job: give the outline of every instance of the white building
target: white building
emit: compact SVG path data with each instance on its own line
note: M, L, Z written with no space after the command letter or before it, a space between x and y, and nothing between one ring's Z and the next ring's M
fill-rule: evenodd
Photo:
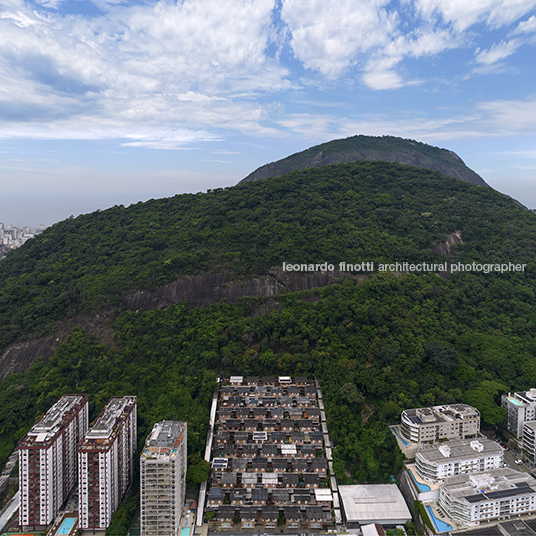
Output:
M532 421L524 423L523 432L522 449L526 451L529 455L530 459L534 462L536 461L536 421Z
M140 457L140 519L142 536L176 536L179 532L179 525L185 500L187 459L187 423L172 421L163 421L155 424L145 443L145 447Z
M87 431L89 422L88 411L88 397L83 395L65 395L47 411L43 417L19 443L20 523L25 529L43 527L51 524L70 493L77 483L77 448Z
M404 439L412 443L434 443L442 439L465 439L476 438L480 429L480 413L473 407L463 404L455 404L424 408L404 410L401 415L401 433Z
M448 478L439 491L439 505L448 516L469 526L479 525L481 521L504 519L536 511L536 480L528 474L504 467L500 469L495 469L488 472L470 475L461 475Z
M411 520L411 514L401 493L396 484L370 484L366 485L342 485L338 487L348 528L357 528L362 525L375 523L386 526L404 525Z
M486 439L468 441L462 440L450 440L440 444L424 445L419 448L415 457L415 468L419 476L428 482L436 483L452 476L482 472L503 467L504 450L497 442Z
M501 406L507 410L507 429L518 438L521 438L523 434L523 426L525 422L536 421L536 388L532 388L528 391L524 392L517 392L513 394L503 395L501 399Z
M97 419L93 427L88 431L78 449L79 479L79 528L102 530L107 528L131 481L134 468L134 455L137 444L137 399L133 396L118 398L112 398Z

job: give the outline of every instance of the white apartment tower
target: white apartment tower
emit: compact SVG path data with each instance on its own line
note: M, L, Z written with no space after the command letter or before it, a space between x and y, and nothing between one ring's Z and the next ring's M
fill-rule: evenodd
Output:
M522 438L523 434L523 427L525 423L536 420L536 389L532 387L529 391L523 392L517 392L513 394L503 395L501 399L501 406L507 410L507 428L510 432L514 433L517 438Z
M25 530L32 528L43 528L51 524L77 482L77 448L88 429L89 420L88 413L88 397L84 395L65 395L47 411L43 417L19 443L20 523Z
M179 532L179 526L182 510L185 500L187 460L187 424L183 422L171 421L163 421L155 424L145 443L145 447L141 455L140 464L140 510L141 536L176 536Z
M78 449L79 481L79 527L83 529L103 530L107 528L131 481L134 467L134 455L137 444L137 400L135 396L113 397L100 414L92 428L88 431Z

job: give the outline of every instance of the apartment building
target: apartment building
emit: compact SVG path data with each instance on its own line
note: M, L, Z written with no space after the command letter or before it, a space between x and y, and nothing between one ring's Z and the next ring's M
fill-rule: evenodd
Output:
M448 478L439 491L439 505L448 516L469 526L478 526L480 522L513 517L536 512L536 479L526 473L507 468L502 468L483 473L457 476Z
M401 415L401 433L404 439L414 444L427 443L434 443L442 439L469 439L476 438L480 429L480 414L478 410L465 404L456 404L404 410Z
M137 400L135 396L112 397L91 428L78 448L79 480L79 528L102 530L106 529L130 484L134 468L134 454L136 450L137 434Z
M145 447L140 457L140 520L142 536L174 536L178 534L182 511L185 501L187 458L187 423L174 421L163 421L155 424L145 443Z
M517 392L513 394L503 395L501 399L501 406L507 410L507 429L518 438L522 438L523 434L523 427L525 423L536 420L536 388L532 388L528 391L524 392Z
M78 481L77 460L77 447L87 431L89 422L88 411L88 398L84 395L65 395L47 411L43 417L19 443L20 523L25 530L31 527L36 529L45 527L52 523L59 510Z
M531 461L534 463L536 460L536 421L532 421L524 423L523 430L522 445L522 449L527 452Z
M496 442L486 439L468 441L462 440L450 440L440 444L424 445L420 447L415 456L415 468L419 476L429 482L436 483L444 480L449 477L464 474L483 472L503 467L504 449Z

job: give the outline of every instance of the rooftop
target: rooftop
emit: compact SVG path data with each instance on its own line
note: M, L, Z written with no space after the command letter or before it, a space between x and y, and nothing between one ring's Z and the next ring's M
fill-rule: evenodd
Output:
M141 455L141 459L153 459L168 460L177 456L181 444L184 440L186 434L187 424L183 422L175 421L161 421L153 426L151 433L147 438L145 443L145 447Z
M123 397L112 397L91 429L87 432L83 442L79 449L99 447L106 447L110 445L120 429L118 425L129 415L136 403L136 396L127 396Z
M494 469L487 472L469 475L460 475L452 477L446 479L443 490L451 496L459 500L465 500L470 504L483 501L501 499L519 495L525 495L531 493L536 493L536 479L526 473L517 471L507 467L504 468Z
M57 435L65 424L72 416L73 411L83 404L88 398L84 395L65 395L47 411L38 423L34 425L28 433L25 442L38 443L43 443L48 441Z
M453 404L451 405L447 405L413 409L407 409L402 412L413 424L427 424L437 422L444 422L464 420L472 418L480 418L480 413L474 408L465 404Z
M339 490L348 522L376 522L380 523L384 519L411 520L411 515L404 499L398 487L394 484L371 484L367 485L343 485L339 486Z
M485 456L495 456L504 454L504 449L496 442L486 439L472 440L474 441L455 439L438 444L426 445L421 446L416 455L429 463L436 464L440 464L447 461L451 462Z

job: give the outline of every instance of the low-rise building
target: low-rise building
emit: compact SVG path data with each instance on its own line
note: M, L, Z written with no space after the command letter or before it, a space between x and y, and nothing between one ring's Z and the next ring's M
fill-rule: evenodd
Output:
M284 513L286 521L286 527L289 528L296 529L300 527L301 522L303 518L299 507L295 506L284 506Z
M461 475L447 478L444 484L439 491L439 505L448 516L469 526L476 526L482 521L488 521L518 515L531 513L536 511L536 479L524 472L519 472L509 468L493 469L488 472L469 475Z
M470 440L451 440L440 444L424 445L419 448L415 457L415 468L418 474L427 481L435 483L448 477L460 474L468 474L482 472L503 467L504 449L497 443L488 439Z
M255 528L257 513L256 508L250 507L242 507L240 510L240 515L239 515L241 522L241 528L251 529Z
M412 443L435 443L442 439L469 439L476 438L480 429L480 414L478 410L465 404L456 404L404 410L401 415L401 433L405 440Z
M277 525L279 514L279 509L274 505L269 505L262 508L262 518L264 527L267 528L275 529Z

